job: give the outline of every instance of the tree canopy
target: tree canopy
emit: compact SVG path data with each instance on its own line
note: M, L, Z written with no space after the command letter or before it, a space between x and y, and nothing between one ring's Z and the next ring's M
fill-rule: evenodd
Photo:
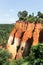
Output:
M32 21L37 22L41 22L39 21L43 22L43 13L42 13L39 11L38 11L36 16L35 17L34 13L28 15L28 13L25 9L24 11L19 11L17 15L18 15L19 19L20 20L32 22Z
M27 18L28 12L24 10L25 11L20 11L18 12L18 16L20 20L24 20L25 18L26 16Z

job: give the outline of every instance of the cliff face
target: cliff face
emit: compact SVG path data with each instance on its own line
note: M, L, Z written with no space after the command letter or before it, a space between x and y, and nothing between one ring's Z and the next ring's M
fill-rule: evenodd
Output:
M7 48L10 53L12 53L12 59L16 58L17 59L21 58L23 55L25 49L27 53L28 51L26 49L26 44L28 47L32 45L34 45L32 46L38 45L39 42L43 42L43 39L42 41L43 36L42 37L41 39L40 36L41 35L40 32L42 31L43 32L43 28L42 23L35 23L37 24L33 23L25 22L21 21L19 21L17 22L16 23L14 28L11 32L8 40ZM41 41L39 41L39 37L41 40ZM32 39L32 43L31 41ZM18 47L19 45L19 49ZM29 48L27 49L29 50ZM28 41L28 42L27 43L27 41ZM43 34L43 33L42 33L42 34Z

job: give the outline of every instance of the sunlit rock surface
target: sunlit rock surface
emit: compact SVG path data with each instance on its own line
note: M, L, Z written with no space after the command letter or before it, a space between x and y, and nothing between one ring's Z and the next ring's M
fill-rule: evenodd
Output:
M42 23L35 23L33 22L33 23L25 22L25 21L23 22L23 21L18 21L15 23L15 26L14 29L11 32L9 36L8 43L7 43L7 49L9 52L12 53L12 59L16 58L16 59L22 58L23 57L23 53L25 55L25 53L27 53L29 51L29 49L32 45L35 46L35 45L38 45L39 42L43 42L43 39L42 38L43 38L43 33L40 32L43 32L43 26ZM24 52L25 49L27 49L26 47L28 46L29 47L28 50L25 51L25 53ZM42 39L39 41L39 39ZM42 38L41 37L42 36ZM29 41L27 42L27 41ZM28 45L26 46L26 45ZM41 33L41 34L40 33Z

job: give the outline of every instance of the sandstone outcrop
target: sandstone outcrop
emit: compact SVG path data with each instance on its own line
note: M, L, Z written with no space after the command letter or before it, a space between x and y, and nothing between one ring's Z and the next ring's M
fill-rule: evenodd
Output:
M14 28L11 32L9 36L7 47L8 50L11 54L12 52L12 59L16 58L17 59L21 58L23 55L22 55L25 49L26 45L26 44L29 45L34 45L32 46L38 45L39 41L40 43L39 38L40 32L43 31L43 27L42 23L33 23L35 22L32 23L20 21L17 21ZM33 40L31 43L29 42L27 44L27 39L28 41L30 38L30 42L31 40L32 38ZM42 39L42 41L43 41L43 40ZM18 49L18 47L19 47L19 48ZM28 50L29 50L29 49L28 48ZM28 52L28 51L27 50L27 52Z

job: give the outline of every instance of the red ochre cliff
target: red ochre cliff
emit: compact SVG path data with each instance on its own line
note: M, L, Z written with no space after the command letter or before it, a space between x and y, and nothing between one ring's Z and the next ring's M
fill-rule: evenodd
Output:
M20 21L17 21L14 28L11 32L9 36L7 47L7 49L11 54L12 52L12 59L11 57L12 61L14 58L18 59L22 57L23 57L23 53L25 49L26 45L26 44L29 45L34 46L38 45L39 42L43 42L43 40L39 41L39 38L41 34L40 35L41 30L43 33L43 24L41 23L36 23L32 22L34 23ZM30 42L32 38L33 40L31 44L29 41L27 44L27 39L28 41L30 38ZM18 47L19 45L19 49ZM29 50L29 49L28 48L28 50ZM28 51L27 50L27 52L28 52Z

